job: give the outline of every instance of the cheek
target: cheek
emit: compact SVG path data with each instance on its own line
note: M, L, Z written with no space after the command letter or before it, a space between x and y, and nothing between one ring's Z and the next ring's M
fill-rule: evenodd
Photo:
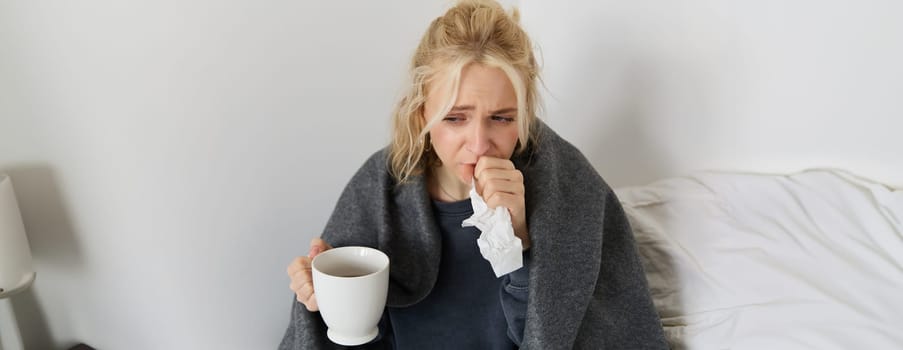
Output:
M518 139L518 131L516 127L510 129L506 129L500 136L499 141L497 144L501 151L504 152L508 159L510 158L514 151L516 147Z
M451 159L445 159L454 155L455 145L458 143L456 135L451 131L441 127L437 126L430 131L430 136L433 147L436 152L443 161L451 161Z

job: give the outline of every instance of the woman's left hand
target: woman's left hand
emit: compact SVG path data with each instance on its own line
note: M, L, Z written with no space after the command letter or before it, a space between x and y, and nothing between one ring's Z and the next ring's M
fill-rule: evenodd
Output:
M523 175L510 160L483 156L477 161L474 171L477 189L489 207L493 209L499 206L507 208L511 216L515 235L521 239L524 250L528 249L531 243L526 222L525 203Z

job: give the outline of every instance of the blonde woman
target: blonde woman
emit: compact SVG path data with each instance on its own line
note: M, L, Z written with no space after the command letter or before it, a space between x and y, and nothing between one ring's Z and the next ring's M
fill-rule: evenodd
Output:
M396 107L392 144L371 156L347 185L320 239L314 239L308 256L296 258L287 269L295 295L290 324L279 349L314 349L338 347L327 339L311 282L310 261L316 254L336 246L361 245L380 249L391 257L389 296L378 339L362 348L411 349L667 349L658 317L652 304L630 227L615 195L580 152L537 119L537 67L530 40L518 24L517 12L509 15L494 1L462 1L431 23L413 57L411 89ZM516 235L523 241L524 267L498 278L477 248L478 229L460 226L473 212L469 196L472 182L490 208L508 207Z

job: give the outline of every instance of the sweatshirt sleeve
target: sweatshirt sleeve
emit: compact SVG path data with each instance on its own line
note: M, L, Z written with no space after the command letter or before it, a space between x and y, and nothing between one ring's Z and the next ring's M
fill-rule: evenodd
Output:
M528 294L529 267L530 251L528 250L523 253L523 258L524 266L502 277L503 279L500 290L500 298L504 314L508 324L508 336L517 346L521 346L523 338L526 314Z

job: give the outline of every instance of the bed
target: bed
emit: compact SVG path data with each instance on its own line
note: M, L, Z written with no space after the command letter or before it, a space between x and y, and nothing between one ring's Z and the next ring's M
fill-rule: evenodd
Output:
M618 188L616 192L633 227L654 302L662 320L666 335L673 349L903 349L903 191L842 170L832 169L814 169L792 174L778 175L710 171L663 179L646 185Z

